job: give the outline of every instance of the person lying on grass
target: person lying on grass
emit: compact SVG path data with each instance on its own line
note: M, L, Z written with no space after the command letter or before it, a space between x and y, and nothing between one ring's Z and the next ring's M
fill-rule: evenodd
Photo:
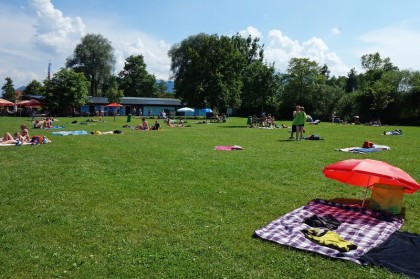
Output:
M402 130L400 129L395 129L395 130L387 132L385 131L382 133L385 135L400 135L402 134Z
M16 132L13 137L9 132L7 132L5 133L1 141L4 144L17 144L27 142L31 141L30 140L29 134L27 129L25 128L20 132Z

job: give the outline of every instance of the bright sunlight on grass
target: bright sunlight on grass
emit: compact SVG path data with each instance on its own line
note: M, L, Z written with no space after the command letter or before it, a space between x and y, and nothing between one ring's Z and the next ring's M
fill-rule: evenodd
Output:
M53 136L50 130L30 130L31 135L42 134L51 139L53 143L35 146L1 147L2 157L0 191L0 278L270 278L404 278L379 267L363 267L348 261L340 261L266 242L252 237L255 230L316 198L326 199L343 198L363 199L363 189L334 181L323 176L322 170L326 165L349 158L368 158L385 161L406 171L416 180L420 181L419 157L420 127L373 127L324 123L306 126L307 134L318 134L326 139L322 141L288 141L288 129L252 129L247 127L245 118L231 118L224 124L196 124L196 120L187 120L191 127L177 128L162 127L161 131L134 131L124 127L127 118L117 117L115 122L110 116L105 123L96 122L80 125L84 118L62 118L54 124L64 125L66 130L108 131L118 129L124 132L120 135ZM420 193L405 196L406 221L401 230L420 234ZM366 140L390 146L391 150L365 155L338 152L334 149L361 145ZM21 124L31 125L28 118L0 117L1 132L16 132ZM241 145L245 150L228 152L213 150L216 145ZM382 136L382 132L402 128L404 136ZM129 125L139 124L140 119L135 118ZM292 125L289 120L277 124ZM77 119L79 124L70 124Z

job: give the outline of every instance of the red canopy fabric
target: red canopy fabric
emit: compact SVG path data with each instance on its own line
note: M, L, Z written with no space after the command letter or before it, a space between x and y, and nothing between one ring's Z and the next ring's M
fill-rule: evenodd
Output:
M397 186L404 188L404 192L410 194L420 190L420 184L415 181L409 174L399 168L382 161L367 159L351 159L337 162L324 168L323 172L326 177L334 179L344 183L347 183L352 185L370 188L374 184L381 184Z
M15 104L13 102L0 98L0 106L14 106Z
M43 103L37 100L33 99L29 100L25 100L18 103L16 104L19 106L32 106L30 107L37 106L42 106L43 104Z
M107 105L105 106L107 107L120 107L123 105L116 103L111 103Z

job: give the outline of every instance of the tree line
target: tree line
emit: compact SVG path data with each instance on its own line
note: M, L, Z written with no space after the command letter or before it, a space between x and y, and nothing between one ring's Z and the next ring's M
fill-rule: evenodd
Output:
M380 119L382 123L420 124L420 71L400 70L387 58L381 57L379 53L368 54L361 56L361 66L364 72L358 73L353 67L346 76L332 76L327 65L321 65L307 58L291 58L284 73L276 71L274 63L264 62L264 45L261 45L258 38L249 37L245 38L237 34L233 36L223 36L200 33L189 37L171 47L167 54L171 60L171 77L174 81L175 96L188 106L199 108L209 107L218 112L226 112L228 108L234 108L239 115L270 113L282 119L291 119L291 111L296 104L302 105L314 119L329 120L333 114L351 122L356 114L364 121ZM67 60L65 66L52 77L41 82L34 80L27 85L24 94L31 95L42 95L49 110L57 114L61 111L67 112L86 103L88 95L107 97L110 102L119 102L123 96L140 97L168 97L166 84L148 72L142 55L133 55L127 58L123 69L117 75L113 74L115 59L111 43L100 34L87 34L75 48L73 53ZM3 98L13 101L15 97L12 78L7 77L3 88Z

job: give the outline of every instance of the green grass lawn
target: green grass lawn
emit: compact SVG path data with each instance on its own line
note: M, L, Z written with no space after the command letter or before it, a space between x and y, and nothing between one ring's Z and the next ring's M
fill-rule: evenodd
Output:
M194 123L198 120L189 120L190 128L170 128L165 126L159 131L134 131L122 127L126 122L126 117L108 118L105 123L70 124L76 119L79 123L87 118L63 118L54 124L67 126L65 130L104 131L122 129L123 135L51 136L51 130L30 130L30 135L43 134L53 140L52 144L1 148L0 217L0 278L289 278L405 278L377 267L363 267L348 261L340 261L270 243L252 237L255 230L316 198L326 199L339 198L363 199L364 189L339 183L323 176L322 170L326 165L349 158L368 158L385 161L407 171L415 180L420 181L419 157L420 127L401 127L404 136L383 136L381 132L398 127L370 127L322 123L318 126L306 125L307 134L315 133L325 137L323 141L287 141L288 129L253 129L246 127L246 118L231 118L227 123L200 125ZM405 196L406 221L401 230L420 233L420 193ZM390 151L362 155L339 152L333 149L362 145L365 140L390 146ZM1 132L18 130L20 124L32 125L27 118L0 117ZM241 145L244 151L225 152L213 150L216 145ZM129 125L139 124L141 119L135 118ZM279 122L290 125L290 121Z

